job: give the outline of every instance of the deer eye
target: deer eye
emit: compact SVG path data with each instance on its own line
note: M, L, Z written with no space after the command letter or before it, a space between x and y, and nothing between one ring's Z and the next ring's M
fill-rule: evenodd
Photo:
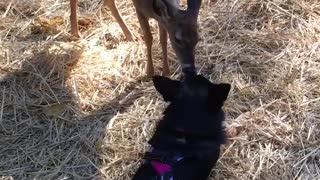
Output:
M184 44L183 43L183 42L182 38L183 40L182 36L182 32L180 31L176 31L175 35L174 38L175 36L175 41L180 45Z
M175 41L180 45L182 45L182 40L176 37L175 36Z

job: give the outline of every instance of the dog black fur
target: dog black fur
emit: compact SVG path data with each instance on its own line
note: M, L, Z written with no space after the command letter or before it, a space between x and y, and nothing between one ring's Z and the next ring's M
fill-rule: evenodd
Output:
M165 110L163 119L158 124L155 132L149 143L153 148L149 155L144 157L145 161L140 167L133 178L133 180L154 180L158 179L169 180L204 180L208 178L211 170L215 165L219 157L221 144L223 144L225 140L223 128L224 114L222 107L225 100L226 100L231 87L230 84L214 84L201 75L188 75L181 81L172 80L168 78L160 76L153 77L153 82L156 89L162 96L164 100L171 103ZM171 169L168 176L160 175L150 163L155 161L169 165ZM181 160L174 160L178 156ZM170 154L175 156L168 156Z

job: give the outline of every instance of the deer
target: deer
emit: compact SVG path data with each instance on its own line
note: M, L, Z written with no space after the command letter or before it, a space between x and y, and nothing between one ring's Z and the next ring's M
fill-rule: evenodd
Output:
M152 18L158 22L159 38L162 50L162 74L167 77L170 73L167 51L167 42L168 36L174 51L180 63L181 67L183 73L189 73L194 74L196 70L194 65L195 61L195 48L199 40L198 27L197 21L202 0L187 0L187 9L183 11L180 7L180 0L132 0L135 7L137 16L142 30L147 51L147 56L146 73L147 77L152 77L154 74L154 68L152 58L152 50L153 38L149 23L149 19ZM133 35L123 20L115 4L115 0L104 0L103 7L108 7L121 28L127 40L132 41L133 39ZM71 34L77 37L81 37L78 29L77 12L78 0L70 0L70 6L71 12L70 16L71 28Z

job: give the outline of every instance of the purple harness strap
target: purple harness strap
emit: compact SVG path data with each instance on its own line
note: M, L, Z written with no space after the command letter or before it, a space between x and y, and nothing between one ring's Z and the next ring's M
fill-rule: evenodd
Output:
M153 167L158 173L158 175L162 175L163 174L171 171L171 166L167 164L161 163L163 162L152 161L151 164Z
M152 166L157 172L160 177L167 173L171 172L172 170L171 166L168 164L162 163L164 162L156 161L152 161L150 162ZM178 162L184 158L182 157L177 157L176 160L176 162ZM172 175L170 179L171 180L172 177L173 179Z
M176 154L172 154L165 152L160 151L155 149L151 147L151 152L146 153L144 158L148 161L149 161L150 165L155 169L158 175L158 177L161 177L161 180L165 177L168 178L169 176L169 179L167 180L172 180L173 178L171 171L173 170L171 166L185 158Z

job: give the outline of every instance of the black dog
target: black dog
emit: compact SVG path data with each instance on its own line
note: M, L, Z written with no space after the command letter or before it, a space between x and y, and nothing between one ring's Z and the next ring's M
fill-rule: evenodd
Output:
M163 97L165 101L169 101L170 105L165 110L163 119L159 123L153 136L149 142L153 149L145 154L145 161L140 167L133 178L135 180L203 180L207 178L219 157L220 151L220 147L224 142L225 138L222 124L224 120L224 113L221 108L228 95L230 88L230 84L213 84L201 75L188 75L181 81L176 81L165 77L157 76L153 77L153 82L156 89Z

